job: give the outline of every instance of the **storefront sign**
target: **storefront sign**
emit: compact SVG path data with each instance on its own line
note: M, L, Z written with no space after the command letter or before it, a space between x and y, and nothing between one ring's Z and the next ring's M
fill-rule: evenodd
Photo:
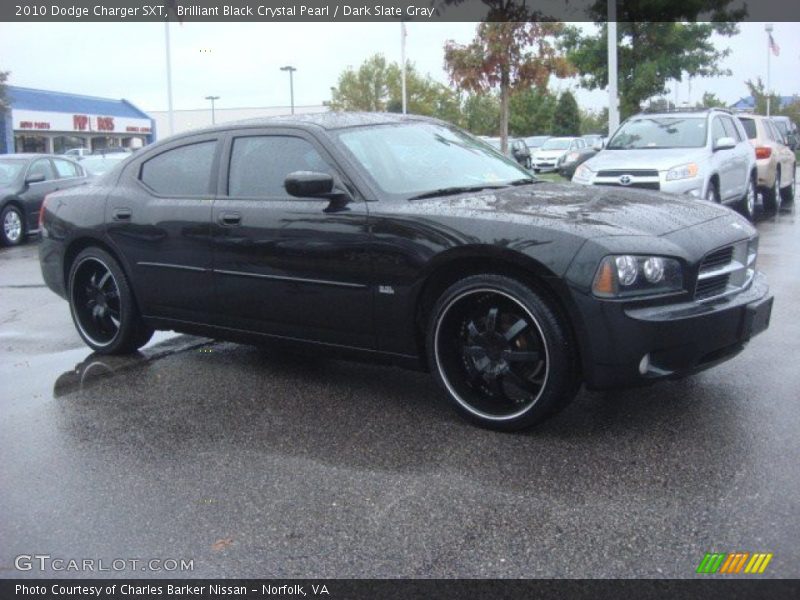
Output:
M152 124L150 120L102 115L59 113L51 112L12 109L12 120L14 130L30 130L36 131L47 130L55 132L85 132L114 133L132 133L147 134L151 133Z

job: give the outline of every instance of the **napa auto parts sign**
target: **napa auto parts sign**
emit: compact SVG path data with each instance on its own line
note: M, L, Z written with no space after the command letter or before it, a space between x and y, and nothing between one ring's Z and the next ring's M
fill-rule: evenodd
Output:
M78 114L12 109L13 130L22 131L94 133L151 134L152 122L147 119L88 114Z

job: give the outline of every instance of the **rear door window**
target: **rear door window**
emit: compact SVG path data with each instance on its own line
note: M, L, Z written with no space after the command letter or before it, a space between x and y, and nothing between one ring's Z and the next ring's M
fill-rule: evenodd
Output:
M739 121L743 126L747 135L748 139L757 139L757 130L756 125L754 119L748 118L740 118Z
M54 164L59 178L69 178L78 177L82 175L79 167L72 162L60 159L53 159Z
M140 173L140 181L157 194L167 196L201 196L209 194L212 168L216 147L216 139L189 144L168 150L146 161L142 165Z

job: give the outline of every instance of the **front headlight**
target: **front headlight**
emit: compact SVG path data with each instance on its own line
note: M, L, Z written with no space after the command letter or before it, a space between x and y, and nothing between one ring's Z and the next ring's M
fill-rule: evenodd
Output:
M580 165L579 165L574 174L572 180L579 182L590 182L594 173L585 163Z
M606 256L601 262L595 275L592 287L593 292L596 296L608 298L649 295L677 292L683 290L683 276L680 262L676 259L656 256L618 255L616 256Z
M672 181L696 177L700 169L696 163L688 163L674 167L669 170L666 176L666 181Z

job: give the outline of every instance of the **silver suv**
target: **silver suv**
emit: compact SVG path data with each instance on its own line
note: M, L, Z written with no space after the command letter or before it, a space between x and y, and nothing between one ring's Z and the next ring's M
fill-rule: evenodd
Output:
M636 187L692 196L701 199L735 205L747 218L753 219L756 199L756 156L743 127L730 111L722 109L704 109L697 111L689 110L674 112L642 113L628 119L617 130L604 149L577 169L571 181L579 184Z

